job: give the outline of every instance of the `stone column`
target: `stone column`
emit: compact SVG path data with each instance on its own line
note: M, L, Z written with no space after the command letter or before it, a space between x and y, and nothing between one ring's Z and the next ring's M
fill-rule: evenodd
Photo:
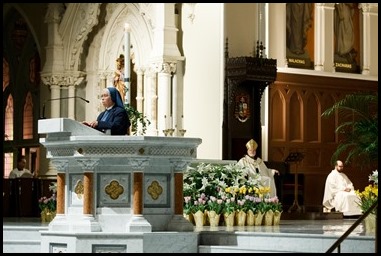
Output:
M132 185L133 191L133 203L131 220L127 223L126 230L128 232L151 232L152 228L151 224L144 218L143 213L144 197L143 199L144 177L143 172L145 167L149 165L149 160L145 158L131 158L131 162L130 162L133 167L133 187Z
M50 100L51 118L59 118L60 116L60 100L52 100L51 102ZM53 84L50 86L51 92L51 99L58 99L61 97L61 93L60 86L57 84Z
M315 6L315 61L315 65L314 69L318 71L327 71L331 72L334 70L333 57L334 51L334 47L332 38L334 38L333 23L334 8L334 3L316 3Z
M156 69L158 73L158 100L159 98L158 107L158 129L159 135L172 136L173 134L173 118L171 109L172 103L172 86L171 79L172 73L176 72L176 62L166 62L162 63L156 63Z
M315 16L316 14L315 23L315 70L320 71L334 72L334 60L333 58L334 52L334 47L332 38L334 38L333 23L333 18L335 7L335 3L316 3L315 6Z
M137 110L142 113L143 113L143 80L143 76L144 72L139 68L137 72L137 95L136 100Z
M57 207L56 211L57 215L66 213L65 212L65 183L66 173L68 166L68 160L52 160L51 163L57 170L57 190L56 194L57 200Z
M66 230L68 226L68 222L66 218L65 212L65 198L66 200L65 194L66 174L68 171L68 160L51 160L50 163L57 171L57 183L56 200L57 198L56 214L55 218L50 222L49 226L49 230L55 231L59 231Z
M362 19L362 27L360 36L363 42L362 46L363 45L361 53L362 59L362 75L377 75L378 73L377 66L378 68L378 37L371 36L372 32L378 28L378 4L372 3L360 3L359 7L361 11Z
M183 191L183 173L186 169L190 161L175 159L170 159L171 166L173 166L174 170L174 194L173 199L174 197L174 213L173 217L168 224L167 230L172 231L193 231L194 228L192 223L185 219L183 215L183 204L184 200Z
M65 7L63 3L49 3L44 22L47 23L49 33L47 45L45 48L46 50L46 60L41 72L41 79L44 84L50 87L51 93L50 95L43 104L43 108L47 107L44 103L49 103L50 107L50 111L51 115L48 117L55 118L60 117L60 101L56 100L48 102L51 98L52 99L60 98L60 86L64 84L64 59L63 42L61 36L59 32L59 25L61 22L62 16L65 10Z
M79 221L72 225L72 229L75 231L92 232L96 232L101 231L101 227L97 220L94 217L95 206L93 202L95 198L93 193L94 189L94 184L93 179L95 168L99 163L99 159L90 159L82 158L76 160L82 168L83 172L83 184L84 188L83 193L84 191L83 206L83 215Z
M172 87L173 91L173 101L172 106L173 120L175 132L176 137L177 136L184 136L184 135L186 131L184 128L184 109L183 104L184 106L184 102L183 91L184 93L183 84L183 61L178 61L176 67L176 73L174 73L172 81L173 81Z
M174 212L176 215L182 215L183 213L183 205L184 201L183 190L183 173L181 172L179 172L174 174L175 184L175 190L174 197L175 201Z
M143 173L141 172L134 172L133 175L133 214L136 215L142 215L143 211L143 190L142 192L143 186Z
M158 136L157 123L157 100L158 98L156 86L156 74L152 68L149 68L149 69L145 71L145 88L147 88L148 89L144 91L146 101L145 104L145 113L147 117L151 122L151 124L148 128L147 131L147 135L156 136Z
M93 173L90 171L85 171L84 174L84 197L83 210L83 214L85 214L92 215L93 213L92 208L93 210Z
M68 103L68 118L75 120L75 108L76 102L74 96L75 98L75 88L73 84L69 85L68 86L68 98L69 96Z
M55 213L60 214L64 214L65 212L65 173L57 173L57 212Z

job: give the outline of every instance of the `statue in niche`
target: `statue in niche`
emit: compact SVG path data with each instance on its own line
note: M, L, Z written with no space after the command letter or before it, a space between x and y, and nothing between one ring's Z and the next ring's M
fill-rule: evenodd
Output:
M312 16L313 4L309 3L286 3L286 37L287 35L286 41L287 49L292 53L296 55L301 55L305 54L305 48L307 44L307 30L311 27L312 23Z
M355 13L353 3L339 3L335 5L334 22L335 44L335 54L336 60L341 60L338 62L355 63L356 52L354 48L355 37L354 32L354 28L353 17Z
M116 60L116 66L117 68L114 74L113 84L115 88L116 87L120 94L123 101L124 103L125 101L125 97L126 89L124 81L124 56L125 55L121 54L120 55Z

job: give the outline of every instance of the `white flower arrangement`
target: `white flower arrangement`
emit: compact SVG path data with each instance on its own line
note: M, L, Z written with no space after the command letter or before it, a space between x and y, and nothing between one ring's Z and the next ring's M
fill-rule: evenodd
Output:
M371 175L369 175L369 182L374 182L374 184L378 185L378 170L374 170L376 171L373 171Z
M257 174L253 177L247 177L248 172L247 167L242 167L236 164L222 165L201 163L196 167L189 167L184 174L183 188L184 200L184 213L189 214L199 211L221 209L222 212L231 212L235 210L241 210L245 211L249 209L253 209L262 205L264 208L268 204L273 204L272 200L263 201L269 198L269 188L260 185L261 176ZM276 201L277 205L281 206L280 202ZM256 200L253 198L257 198L261 203Z

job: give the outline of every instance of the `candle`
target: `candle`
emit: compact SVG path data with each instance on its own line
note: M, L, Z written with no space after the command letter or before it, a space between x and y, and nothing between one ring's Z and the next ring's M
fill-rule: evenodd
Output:
M127 23L125 23L125 72L125 76L124 80L126 88L125 103L130 104L130 25Z

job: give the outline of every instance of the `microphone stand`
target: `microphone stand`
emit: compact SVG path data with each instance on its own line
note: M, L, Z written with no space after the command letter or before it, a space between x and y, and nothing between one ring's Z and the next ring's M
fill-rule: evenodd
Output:
M65 99L78 98L88 103L90 102L90 101L82 97L78 96L72 96L70 97L65 97L50 99L46 100L43 104L42 111L42 116L41 114L40 119L46 119L45 114L45 104L50 101L60 100Z

